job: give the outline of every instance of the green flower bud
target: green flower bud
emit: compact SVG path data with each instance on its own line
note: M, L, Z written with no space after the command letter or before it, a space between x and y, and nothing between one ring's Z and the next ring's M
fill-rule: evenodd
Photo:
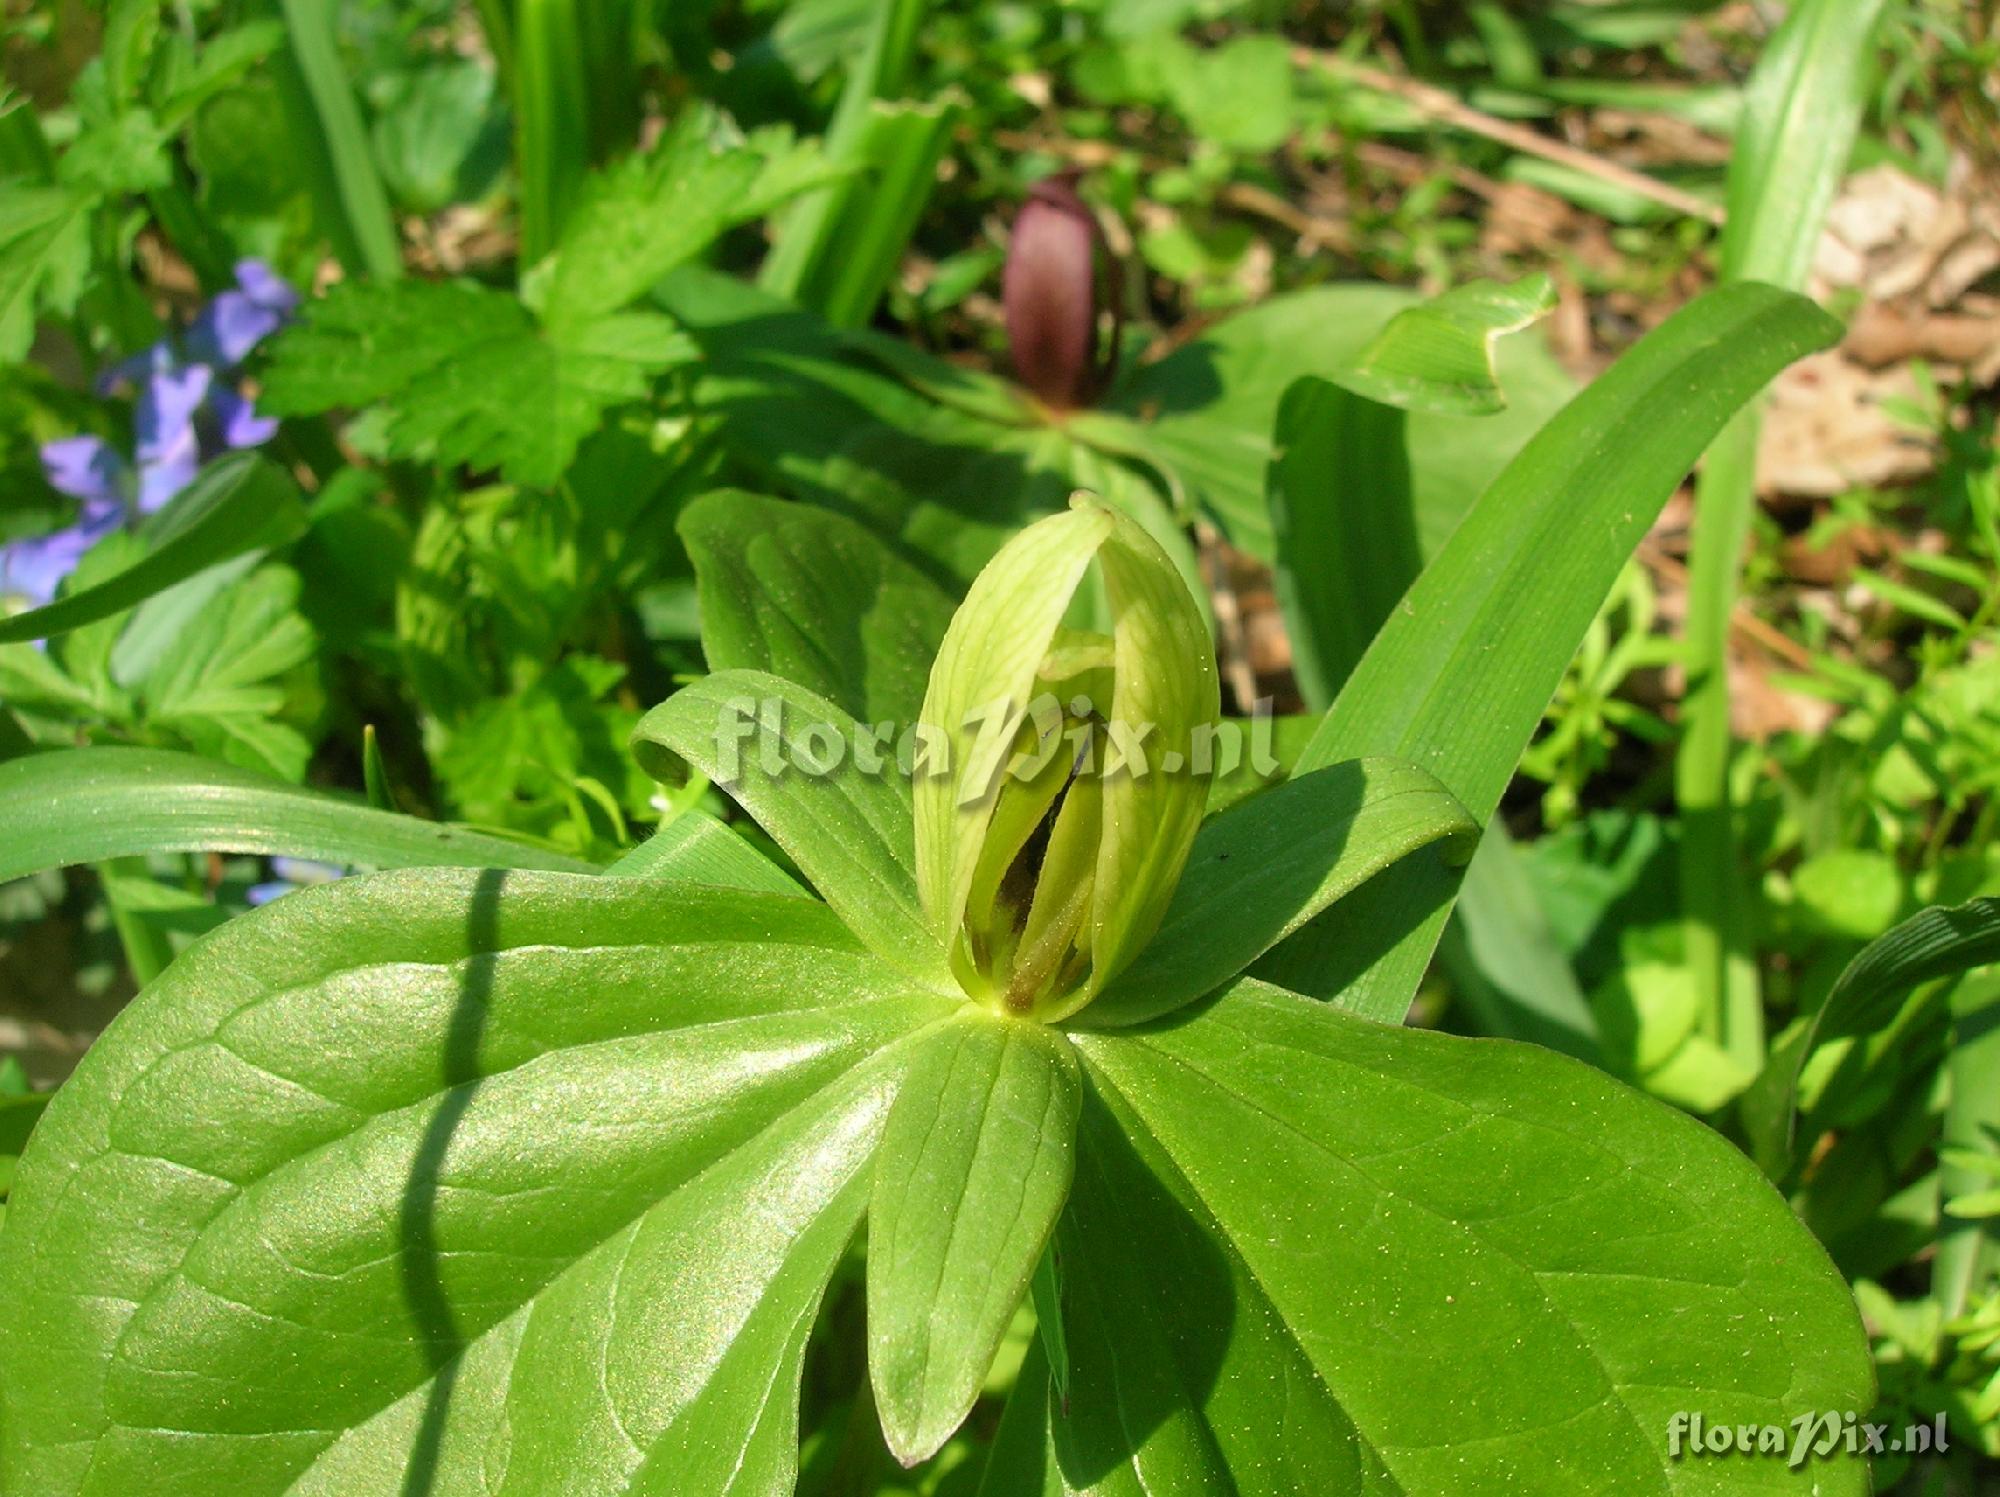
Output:
M1207 785L1196 764L1219 717L1218 685L1205 618L1167 555L1138 525L1113 509L1079 497L1068 512L1033 524L1003 548L979 575L952 621L932 670L922 714L915 810L917 880L926 911L945 943L951 968L969 997L1003 1011L1055 1023L1083 1008L1151 939L1179 880L1203 814ZM1110 623L1108 635L1065 626L1081 607L1093 566Z

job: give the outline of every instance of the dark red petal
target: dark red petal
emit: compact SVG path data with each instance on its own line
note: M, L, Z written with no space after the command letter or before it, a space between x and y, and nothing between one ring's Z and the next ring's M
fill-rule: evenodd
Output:
M1006 327L1015 371L1020 382L1047 404L1066 410L1089 402L1097 382L1097 267L1099 235L1095 220L1067 182L1051 178L1035 185L1014 221L1004 275L1003 296Z

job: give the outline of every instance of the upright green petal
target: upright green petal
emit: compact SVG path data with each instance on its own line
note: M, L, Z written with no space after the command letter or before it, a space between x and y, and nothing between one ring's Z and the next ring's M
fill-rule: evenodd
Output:
M1107 507L1079 498L1069 513L1032 525L994 557L954 617L933 671L922 719L930 763L919 760L915 798L918 880L925 908L969 997L1001 1009L1053 1022L1081 1008L1152 937L1185 864L1207 797L1200 752L1219 715L1219 691L1205 617L1167 555L1138 525ZM1109 637L1068 630L1062 624L1095 562L1111 624Z
M1014 741L990 722L982 735L976 715L1001 704L1022 707L1036 695L1035 682L1080 583L1114 521L1109 510L1078 508L1031 525L1000 551L976 579L948 629L932 669L920 722L940 734L948 773L927 773L920 758L915 789L917 881L924 907L941 933L954 931L961 920L995 799L981 790L996 778Z

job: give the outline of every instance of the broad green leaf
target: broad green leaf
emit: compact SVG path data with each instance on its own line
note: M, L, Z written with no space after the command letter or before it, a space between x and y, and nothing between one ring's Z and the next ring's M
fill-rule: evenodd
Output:
M1917 913L1874 940L1850 961L1817 1011L1773 1050L1742 1106L1760 1163L1776 1176L1789 1172L1799 1077L1815 1049L1826 1041L1868 1034L1893 1016L1895 1003L1914 987L2000 961L2000 898L1980 898L1955 907L1931 907Z
M232 923L186 953L107 1031L51 1106L22 1161L0 1250L5 1363L37 1373L5 1380L9 1482L36 1493L394 1492L784 1493L796 1459L798 1370L821 1290L858 1224L905 1037L951 1009L901 982L813 902L636 879L427 870L354 879L295 895Z
M1050 1364L1039 1339L1029 1347L991 1445L976 1497L1066 1497L1053 1448L1051 1405L1063 1408L1054 1388Z
M306 516L295 485L283 472L258 456L246 453L226 458L206 469L149 530L150 548L144 556L114 576L68 594L47 605L0 620L0 643L48 638L124 611L208 568L245 553L285 544L303 531Z
M712 670L759 669L799 684L867 722L913 722L921 705L929 669L955 606L945 589L892 551L877 535L845 516L811 506L732 491L706 494L683 510L678 526L698 578L704 652Z
M604 869L606 876L676 879L759 892L809 896L794 880L724 823L695 807L682 809L645 842Z
M870 1373L889 1448L908 1466L935 1453L968 1415L1056 1224L1070 1187L1081 1081L1073 1049L1058 1030L967 1006L954 1021L934 1028L914 1043L877 1152L869 1216L867 1288Z
M1159 932L1127 970L1083 1015L1090 1027L1144 1022L1214 991L1337 899L1412 851L1453 839L1468 853L1479 827L1432 776L1405 765L1374 759L1338 764L1290 780L1204 822Z
M1486 491L1375 638L1300 761L1301 772L1353 756L1389 755L1428 770L1480 819L1490 817L1564 670L1621 567L1667 498L1730 415L1786 364L1839 336L1839 324L1802 297L1747 283L1711 292L1651 333L1544 428ZM1333 932L1309 927L1278 953L1269 975L1303 991L1326 992L1325 973L1362 974L1340 1000L1360 1013L1399 1022L1437 939L1457 878L1434 859L1419 858L1377 879L1363 934L1367 970L1359 968L1352 924L1341 927L1342 951L1332 951Z
M1279 35L1250 33L1237 35L1210 49L1177 44L1161 48L1161 80L1173 106L1184 118L1191 134L1224 148L1254 153L1270 152L1283 143L1295 126L1294 75L1287 42Z
M914 836L909 785L897 763L898 747L807 689L759 671L718 672L676 693L641 720L632 740L639 760L656 779L678 778L677 760L696 769L732 797L758 822L855 933L882 955L922 981L951 984L943 965L943 943L923 914L911 861Z
M1448 932L1440 953L1469 1006L1478 1014L1483 1033L1540 1043L1586 1060L1600 1058L1598 1024L1572 966L1556 940L1546 909L1501 816L1494 816L1480 835L1479 848L1467 866L1455 910L1458 933Z
M1424 545L1411 474L1404 405L1434 404L1455 390L1476 392L1482 406L1505 400L1493 363L1496 336L1517 318L1538 314L1545 304L1531 281L1511 289L1478 283L1396 315L1358 362L1404 371L1401 381L1370 383L1353 369L1336 372L1341 384L1304 378L1285 393L1267 488L1276 541L1275 586L1293 645L1295 674L1309 706L1330 704L1421 569ZM1488 1033L1540 1041L1577 1054L1594 1054L1594 1020L1577 981L1551 936L1532 890L1512 871L1504 828L1496 818L1488 827L1459 897L1457 932L1447 932L1442 955ZM1457 383L1435 384L1455 371Z
M1483 280L1467 283L1398 313L1354 360L1334 376L1346 389L1385 405L1446 415L1492 415L1507 406L1495 359L1499 337L1528 327L1554 308L1556 288L1546 275L1538 274L1508 285Z
M1581 1064L1539 1048L1380 1025L1247 981L1176 1025L1076 1039L1089 1082L1072 1203L1062 1228L1073 1383L1070 1420L1054 1424L1062 1470L1072 1488L1097 1491L1295 1492L1286 1456L1308 1449L1330 1469L1382 1473L1381 1488L1408 1492L1715 1493L1760 1489L1833 1494L1868 1490L1865 1461L1835 1456L1792 1471L1781 1463L1672 1459L1667 1436L1676 1412L1700 1411L1709 1423L1785 1423L1808 1412L1869 1410L1875 1393L1867 1343L1845 1284L1807 1231L1743 1156L1709 1129ZM1267 1395L1245 1399L1279 1382L1281 1425Z
M538 487L555 484L610 407L644 397L654 376L693 357L696 349L669 319L648 312L614 312L542 330L514 296L464 282L345 282L306 308L301 325L279 338L259 405L272 413L300 415L383 402L391 413L386 432L392 453L499 471L509 480Z
M205 850L292 856L345 865L505 867L587 872L592 866L550 850L373 808L195 755L141 748L95 747L27 754L0 762L0 881L40 870L157 852Z
M1160 1492L1265 1497L1312 1492L1351 1494L1410 1491L1385 1478L1382 1463L1327 1386L1250 1263L1232 1253L1213 1216L1174 1191L1167 1162L1149 1166L1127 1120L1108 1108L1105 1083L1095 1076L1079 1136L1078 1179L1057 1240L1065 1275L1065 1325L1072 1357L1067 1415L1048 1421L1057 1491L1138 1497ZM1304 1193L1320 1184L1318 1175L1290 1176L1285 1189ZM1380 1284L1386 1265L1368 1265L1369 1279Z

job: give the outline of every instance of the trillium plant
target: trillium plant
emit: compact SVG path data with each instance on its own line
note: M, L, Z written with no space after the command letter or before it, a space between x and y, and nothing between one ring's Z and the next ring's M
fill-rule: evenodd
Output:
M1451 891L1559 672L1622 558L1706 440L1778 366L1831 336L1831 323L1796 298L1745 285L1682 312L1567 408L1489 489L1377 637L1287 779L1239 793L1204 609L1165 550L1121 509L1084 495L1006 542L958 602L842 515L741 493L707 494L683 513L711 670L644 717L633 746L680 814L609 869L405 867L303 888L224 925L178 957L108 1030L48 1109L21 1163L0 1237L8 1487L32 1493L787 1493L799 1477L801 1388L836 1281L864 1283L867 1409L904 1464L930 1459L968 1419L1011 1332L1034 1328L977 1488L993 1497L1083 1493L1864 1492L1867 1473L1836 1444L1797 1463L1705 1460L1685 1432L1868 1411L1873 1376L1853 1301L1823 1251L1744 1154L1697 1122L1553 1050L1400 1026ZM1408 337L1481 347L1519 316L1491 292L1431 308L1313 397L1349 430L1431 399L1396 360ZM767 853L687 798L708 780L767 834ZM326 836L270 844L327 856Z

